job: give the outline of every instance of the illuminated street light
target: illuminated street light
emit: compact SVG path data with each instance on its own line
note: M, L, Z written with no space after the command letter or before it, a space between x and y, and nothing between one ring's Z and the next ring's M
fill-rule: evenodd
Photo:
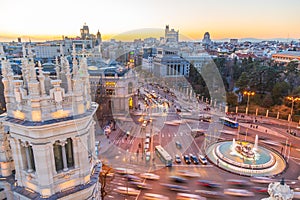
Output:
M247 104L246 110L246 114L248 114L249 104L250 96L254 96L255 94L255 92L253 91L244 91L243 93L244 95L248 95Z
M291 97L289 96L285 98L289 99L288 100L292 102L292 104L290 116L289 121L292 121L292 117L293 113L294 102L300 101L300 98L298 97Z

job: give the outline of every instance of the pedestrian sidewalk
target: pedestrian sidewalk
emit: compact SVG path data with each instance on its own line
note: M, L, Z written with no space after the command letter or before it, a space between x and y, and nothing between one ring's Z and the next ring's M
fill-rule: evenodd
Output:
M239 123L241 127L248 128L248 130L255 130L260 132L263 133L270 135L270 134L278 137L286 138L286 136L285 136L280 133L279 133L276 131L269 128L265 127L261 124L255 124L243 123ZM251 127L252 124L252 129ZM258 128L255 127L257 126Z

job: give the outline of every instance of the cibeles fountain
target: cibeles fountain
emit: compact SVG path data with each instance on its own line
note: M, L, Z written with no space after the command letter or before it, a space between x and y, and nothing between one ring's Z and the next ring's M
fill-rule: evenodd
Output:
M256 135L254 143L248 141L236 140L235 138L231 141L223 141L217 142L212 144L206 148L206 153L209 160L214 163L219 167L223 169L237 174L249 176L272 176L281 173L286 167L286 163L283 157L276 151L268 148L259 144L259 140L257 135Z

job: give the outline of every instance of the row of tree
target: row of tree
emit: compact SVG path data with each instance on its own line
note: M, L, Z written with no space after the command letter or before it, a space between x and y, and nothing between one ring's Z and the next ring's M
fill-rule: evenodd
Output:
M245 104L248 98L243 98L243 101L239 102L238 99L238 95L242 96L243 91L248 90L255 91L256 95L253 99L253 103L263 107L270 107L275 105L292 104L284 97L291 96L300 96L300 75L299 66L297 61L292 61L286 65L281 65L270 60L267 61L263 60L254 60L250 57L240 61L236 59L232 60L224 58L217 58L208 64L211 67L217 67L222 78L227 94L227 104L230 106L235 106L239 104ZM209 91L206 83L203 78L203 73L199 73L199 69L197 69L192 65L191 65L189 81L197 93L204 96L209 97Z

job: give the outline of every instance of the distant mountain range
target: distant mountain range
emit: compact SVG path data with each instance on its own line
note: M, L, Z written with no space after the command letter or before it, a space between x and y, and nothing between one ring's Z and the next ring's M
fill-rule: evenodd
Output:
M300 41L300 38L296 39L297 38L274 38L266 39L250 38L238 38L238 41L241 42L250 41L248 42L253 42L268 41L278 41L285 42L296 41ZM232 38L224 38L222 39L216 39L218 40L211 39L214 41L225 42L227 41L228 43L230 39L234 39Z

